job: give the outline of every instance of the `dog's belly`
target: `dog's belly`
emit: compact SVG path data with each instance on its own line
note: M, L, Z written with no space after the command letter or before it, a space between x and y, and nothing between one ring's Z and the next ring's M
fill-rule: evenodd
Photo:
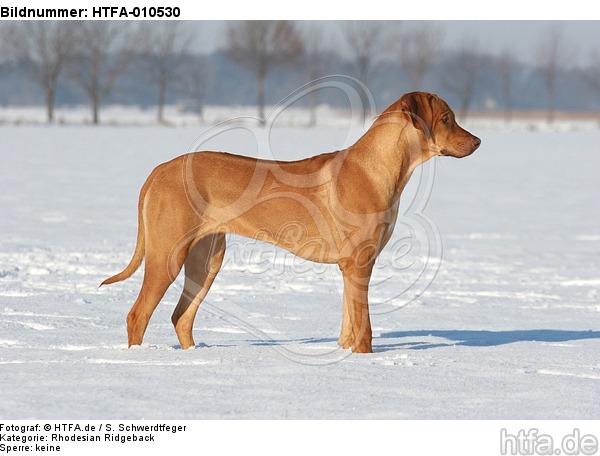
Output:
M235 219L230 219L228 225L228 231L271 243L307 260L323 263L336 263L339 258L339 245L343 241L331 216L328 212L322 212L317 205L307 200L303 201L295 198L278 197L257 203L246 212Z

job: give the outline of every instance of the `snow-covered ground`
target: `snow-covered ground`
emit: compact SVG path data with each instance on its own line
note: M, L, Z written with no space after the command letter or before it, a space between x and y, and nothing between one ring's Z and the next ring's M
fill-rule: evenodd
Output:
M194 148L206 126L57 126L5 124L0 130L0 417L6 419L364 418L600 419L600 163L599 156L600 130L591 126L577 130L564 123L549 129L472 120L468 126L484 141L477 153L463 160L439 159L423 169L429 174L415 175L402 203L405 210L416 197L426 201L428 179L434 184L423 217L402 217L374 276L373 301L374 354L353 355L336 347L341 320L341 284L337 268L297 263L282 251L238 238L231 239L225 264L195 322L196 349L181 351L169 320L182 285L174 284L153 316L142 348L126 349L125 317L139 291L141 271L126 282L98 289L99 282L124 268L132 255L137 227L136 204L140 186L155 165ZM272 146L277 159L295 159L346 146L359 136L361 129L325 126L312 129L280 125L272 130ZM257 147L247 132L237 131L211 139L210 147L254 155Z

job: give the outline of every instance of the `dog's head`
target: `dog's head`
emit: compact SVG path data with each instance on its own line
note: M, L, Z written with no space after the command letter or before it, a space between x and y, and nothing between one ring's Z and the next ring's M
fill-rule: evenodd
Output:
M402 112L409 116L414 127L421 131L433 155L450 156L458 158L466 157L472 153L479 147L481 140L458 125L453 112L444 100L433 94L425 92L414 92L403 95L399 101Z

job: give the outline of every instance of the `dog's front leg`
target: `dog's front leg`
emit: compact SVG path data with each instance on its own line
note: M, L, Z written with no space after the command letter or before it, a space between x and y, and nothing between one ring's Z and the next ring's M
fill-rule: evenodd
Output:
M342 327L340 338L338 342L343 348L351 348L353 352L360 353L372 353L372 332L371 328L368 304L368 286L373 266L370 261L368 265L361 266L355 261L351 259L343 259L338 263L343 275L344 287Z
M354 341L354 337L352 327L352 322L350 314L349 294L344 290L343 296L342 319L342 326L338 343L342 348L347 349L353 345Z

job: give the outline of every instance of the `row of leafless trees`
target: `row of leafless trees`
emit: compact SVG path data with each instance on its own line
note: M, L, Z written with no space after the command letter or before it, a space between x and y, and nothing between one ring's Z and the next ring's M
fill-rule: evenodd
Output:
M127 23L104 21L58 22L52 21L24 21L11 23L2 29L3 52L8 53L8 58L25 62L31 74L43 90L48 122L53 122L56 91L61 77L68 77L78 85L89 99L94 123L99 123L99 109L112 89L117 78L131 62L139 62L157 87L158 121L163 121L163 111L167 87L179 71L192 39L191 34L184 30L181 22L144 22L135 27Z
M112 89L118 76L130 65L135 64L151 78L156 90L157 120L162 123L167 91L176 81L185 86L200 112L207 87L207 72L203 65L190 65L191 59L186 59L197 41L196 28L181 22L142 22L136 23L101 21L62 22L42 21L28 22L12 22L0 29L4 54L15 60L26 62L31 74L43 89L49 123L53 121L55 96L60 78L71 78L88 97L92 110L94 123L98 123L100 107ZM328 74L328 63L324 52L323 29L314 23L301 31L296 22L284 21L234 21L228 23L222 49L230 59L249 70L255 78L259 118L264 119L266 77L277 67L302 64L308 71L308 78L313 79ZM343 24L339 34L356 77L369 87L386 61L394 60L399 63L414 89L422 89L427 73L446 50L443 45L444 31L441 25L425 22L405 28L403 23L386 21L351 21ZM454 53L445 78L446 90L454 92L459 101L459 114L464 117L473 101L473 95L481 70L482 49L476 39L468 38ZM536 61L544 80L549 121L554 115L558 76L568 63L571 54L560 28L552 26L539 45ZM507 49L497 61L506 112L510 113L517 57L513 51ZM590 85L600 93L600 53L593 57L593 63L584 74ZM315 121L316 93L309 96L311 123Z

